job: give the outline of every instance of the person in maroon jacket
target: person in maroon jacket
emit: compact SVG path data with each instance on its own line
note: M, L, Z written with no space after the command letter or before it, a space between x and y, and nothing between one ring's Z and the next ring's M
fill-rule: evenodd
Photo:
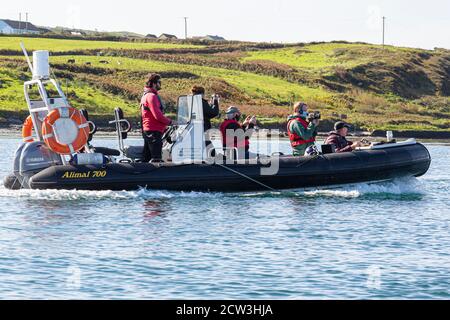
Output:
M158 92L161 88L161 76L157 74L150 74L146 83L141 101L142 131L145 143L144 148L144 161L161 162L162 160L162 144L163 146L162 136L168 125L175 125L176 123L164 115L164 106Z
M351 126L343 121L337 121L334 126L335 131L330 132L329 135L325 141L324 144L334 145L336 153L349 152L353 151L358 147L362 146L361 142L352 142L347 140L346 138L348 131Z
M227 150L236 148L238 152L237 154L234 150L233 155L234 159L242 158L249 159L250 155L249 151L250 139L249 137L253 131L256 124L256 116L248 116L242 124L239 121L241 117L241 113L239 109L234 106L230 106L226 112L226 119L222 123L219 128L222 136L222 141L225 154ZM242 130L242 133L247 132L244 137L239 138L236 134L236 130ZM227 133L232 135L228 137ZM240 152L244 152L241 156Z

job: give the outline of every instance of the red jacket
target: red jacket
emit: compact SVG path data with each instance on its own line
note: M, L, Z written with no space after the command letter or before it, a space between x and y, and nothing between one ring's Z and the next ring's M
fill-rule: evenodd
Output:
M227 141L227 130L235 130L242 129L244 132L248 130L253 128L253 124L249 124L246 128L242 127L242 126L238 121L234 120L224 120L219 129L221 133L222 137L223 147L230 148L244 148L248 150L249 148L250 141L248 136L245 136L244 140L238 139L238 137L234 136L234 141Z
M163 133L172 120L164 116L162 105L160 99L156 90L146 87L144 87L145 92L141 100L141 110L143 131L158 131Z
M291 124L294 120L295 121L299 122L304 129L307 130L310 123L308 122L304 119L300 117L295 117L297 118L292 118L288 121L287 128L288 135L291 143L291 146L294 148L300 145L308 144L314 142L315 142L315 136L314 136L309 139L304 139L300 134L295 132L296 131L291 131Z

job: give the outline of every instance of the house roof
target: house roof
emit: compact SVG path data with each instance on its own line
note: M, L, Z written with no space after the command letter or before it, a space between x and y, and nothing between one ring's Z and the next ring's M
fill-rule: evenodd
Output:
M197 36L191 37L194 39L201 40L218 41L226 41L226 39L220 36L207 35L205 36Z
M144 37L149 38L157 38L156 35L152 34L148 34Z
M220 36L214 35L216 36L212 35L206 35L205 39L206 38L207 38L218 41L223 40L224 40L226 39Z
M29 22L27 25L26 21L19 21L4 19L0 19L0 21L2 21L14 29L24 30L33 31L43 31L43 29L41 28L36 27L36 26Z
M159 36L161 38L163 37L176 39L178 38L174 35L164 33Z

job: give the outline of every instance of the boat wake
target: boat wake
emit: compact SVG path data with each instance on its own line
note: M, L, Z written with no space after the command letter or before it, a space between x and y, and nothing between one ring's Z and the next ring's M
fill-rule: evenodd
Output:
M394 199L403 198L420 198L424 193L420 181L415 178L405 178L387 182L369 183L362 183L356 184L322 188L304 189L275 192L271 191L251 193L219 193L197 192L182 192L158 190L141 189L134 191L113 191L109 190L99 191L73 190L33 190L29 189L13 190L0 186L0 198L11 198L37 200L51 200L56 201L79 200L102 200L107 199L121 201L140 199L146 200L155 199L188 198L197 198L212 197L216 198L219 195L223 197L244 197L285 198L296 197L300 196L313 198L317 197L360 198Z
M348 185L341 185L332 187L328 186L323 188L301 189L288 191L276 192L269 192L245 194L246 197L296 197L300 196L313 198L316 197L320 197L355 198L380 199L419 199L423 196L424 192L420 181L416 178L408 177L410 178L403 178L390 181L352 184Z
M209 195L208 193L194 192L176 192L144 189L144 188L134 191L113 191L109 190L99 191L75 190L34 190L30 189L10 190L1 185L0 190L0 198L11 198L37 200L52 200L57 201L80 200L113 200L122 201L140 199L170 199L176 197L195 198Z

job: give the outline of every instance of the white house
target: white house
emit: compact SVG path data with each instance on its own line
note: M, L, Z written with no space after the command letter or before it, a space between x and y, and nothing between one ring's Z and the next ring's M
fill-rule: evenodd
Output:
M191 39L199 40L212 41L226 41L226 39L220 36L215 35L207 35L205 36L195 36Z
M21 21L17 21L5 19L0 19L0 34L38 34L44 32L45 30L41 28L36 27L36 26L29 22Z
M203 37L204 40L215 41L226 41L226 39L220 36L214 35L205 35L207 36Z
M164 33L160 35L159 38L159 39L170 40L176 39L178 38L174 35Z

